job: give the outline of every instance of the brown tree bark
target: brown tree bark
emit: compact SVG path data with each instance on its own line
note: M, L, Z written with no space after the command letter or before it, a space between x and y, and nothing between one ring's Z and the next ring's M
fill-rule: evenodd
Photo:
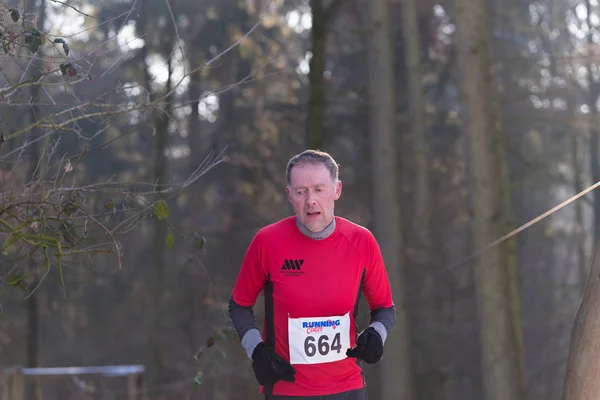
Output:
M490 34L485 0L454 0L461 93L464 110L464 129L468 137L473 175L473 235L475 248L480 249L505 234L512 222L512 211L504 150L504 139L501 128L497 96L491 71ZM524 398L521 330L518 289L516 283L516 256L514 243L505 242L490 249L477 258L475 266L476 288L481 328L482 367L486 400L518 400Z
M369 26L368 45L369 110L369 130L373 183L373 203L374 233L379 242L383 257L385 261L397 311L397 323L387 339L380 370L381 378L381 399L404 399L409 400L413 399L409 327L404 298L405 294L403 251L403 241L401 229L401 214L396 159L396 155L395 92L394 55L392 42L389 0L367 1Z
M420 25L421 13L417 0L403 0L402 5L402 22L406 76L408 91L409 116L411 124L411 134L414 163L407 172L414 175L414 200L415 213L412 217L412 224L415 243L415 256L412 260L413 271L418 271L419 281L423 280L423 287L411 302L417 304L419 319L425 327L429 327L425 333L428 339L423 339L424 346L419 349L421 360L421 370L415 370L415 395L424 400L441 400L444 395L445 376L437 345L434 341L435 336L439 329L441 316L437 310L436 299L435 271L432 247L431 228L432 205L430 185L430 152L427 136L428 131L425 112L425 98L422 81L422 42ZM420 333L413 333L417 338Z
M26 300L27 314L27 360L26 364L28 368L34 368L39 366L40 314L38 299L39 299L39 289ZM25 12L37 14L37 29L43 32L46 19L46 0L41 0L39 4L32 0L28 0L25 5L26 9ZM29 123L35 123L40 116L41 111L39 106L40 98L40 86L32 85L30 91L30 108ZM36 142L30 145L29 149L31 153L28 176L29 181L33 179L37 169L39 157L41 153L42 143ZM41 49L34 55L35 59L31 62L29 73L31 77L40 73L43 69L44 62ZM36 290L39 281L35 275L35 270L37 266L34 258L29 258L28 263L28 267L30 271L29 275L33 278L29 285L30 290ZM36 381L26 388L26 397L37 400L39 387ZM30 141L36 140L38 136L42 134L41 129L32 129L30 136Z
M328 32L327 27L338 8L342 5L343 1L339 0L332 0L326 8L322 0L311 0L310 2L312 17L311 40L311 50L312 56L309 63L309 75L308 115L306 122L306 147L312 149L323 149L323 128L326 104L325 93L325 78L324 76L326 64L326 44Z
M595 400L600 398L600 352L600 342L597 337L600 330L600 260L598 252L600 243L597 243L594 258L579 308L576 314L572 331L564 385L561 400Z
M150 292L152 308L153 306L150 339L151 365L149 367L149 385L159 385L164 378L165 367L163 350L161 344L161 332L162 328L161 321L165 288L165 262L167 229L164 221L155 220L151 251L153 252L153 266L150 280L151 294ZM169 94L165 97L165 104L161 110L154 110L152 119L155 141L154 164L152 174L153 182L160 186L165 183L167 171L167 161L165 153L168 143L168 127L171 115L173 96L172 91L172 56L167 61L168 76L164 91ZM151 75L146 61L150 48L146 45L141 49L143 63L144 83L145 88L149 95L151 101L157 98L157 92L152 93L151 82ZM171 32L167 32L162 37L162 41L158 50L168 57L175 41ZM141 22L152 29L148 13L142 6L141 17Z
M600 181L600 144L599 137L600 133L594 124L590 124L590 131L589 158L591 175L593 184ZM598 98L600 97L600 84L594 78L594 74L592 66L592 62L587 61L586 66L588 89L588 105L592 120L597 121L600 114L597 105ZM593 230L595 243L600 237L600 192L596 190L592 192L593 197L594 223ZM587 17L586 22L590 27L593 26L591 19L592 11L590 0L586 0ZM596 46L593 36L595 31L590 29L587 38L588 49Z

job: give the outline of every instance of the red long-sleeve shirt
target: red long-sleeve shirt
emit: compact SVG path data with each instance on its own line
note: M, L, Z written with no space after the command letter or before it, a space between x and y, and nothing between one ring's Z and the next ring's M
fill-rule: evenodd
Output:
M393 307L392 295L382 257L377 242L369 230L340 217L336 217L336 230L327 238L315 240L303 235L296 225L295 217L289 217L263 228L255 236L248 249L232 293L233 301L244 307L253 307L260 293L269 279L273 284L273 291L275 350L280 356L291 362L296 370L296 382L278 381L273 388L273 395L303 396L332 394L364 387L362 371L356 360L345 356L346 348L354 345L356 336L355 320L362 280L362 291L371 310ZM263 328L263 339L267 336Z

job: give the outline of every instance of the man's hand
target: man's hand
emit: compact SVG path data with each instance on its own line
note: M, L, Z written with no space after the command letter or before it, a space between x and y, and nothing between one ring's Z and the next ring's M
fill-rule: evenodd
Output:
M252 365L257 380L261 385L272 384L280 380L291 382L295 382L295 369L284 359L275 353L274 349L266 344L265 342L260 342L255 348L252 354Z
M346 355L349 357L358 358L363 360L370 365L378 362L381 360L383 353L383 342L381 337L373 327L369 327L358 336L355 346L347 350Z

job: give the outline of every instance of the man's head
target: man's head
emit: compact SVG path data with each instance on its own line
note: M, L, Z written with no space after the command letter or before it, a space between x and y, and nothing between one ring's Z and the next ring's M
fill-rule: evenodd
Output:
M289 159L286 169L287 186L286 191L289 199L299 220L309 231L318 232L322 230L330 224L334 217L334 202L341 196L342 183L338 177L338 166L334 159L327 153L316 150L307 150Z

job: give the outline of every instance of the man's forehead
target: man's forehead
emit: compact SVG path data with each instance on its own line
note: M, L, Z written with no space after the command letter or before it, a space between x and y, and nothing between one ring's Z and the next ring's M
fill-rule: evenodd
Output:
M333 184L333 182L313 182L309 183L299 182L293 182L291 185L292 188L312 187L323 187L328 186Z
M291 170L290 179L290 186L300 186L307 187L305 186L329 185L333 184L330 171L328 170L326 166L320 163L302 163L297 165Z

